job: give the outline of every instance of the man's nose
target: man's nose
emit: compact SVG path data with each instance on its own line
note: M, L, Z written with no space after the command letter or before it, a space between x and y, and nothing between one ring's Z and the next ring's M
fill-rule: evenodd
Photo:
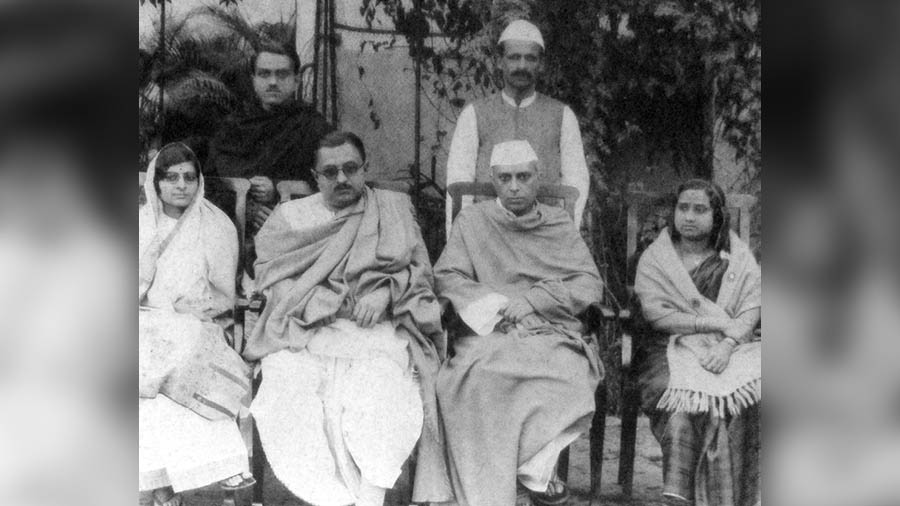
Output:
M514 178L510 183L509 190L513 192L517 192L519 188L519 186L516 180Z
M347 181L347 178L342 168L337 171L337 176L336 181L340 183L343 182Z

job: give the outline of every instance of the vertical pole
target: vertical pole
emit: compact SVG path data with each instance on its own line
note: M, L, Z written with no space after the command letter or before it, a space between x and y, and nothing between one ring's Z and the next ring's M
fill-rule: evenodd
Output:
M415 41L410 41L412 47L415 47L414 66L415 75L414 80L415 88L414 119L414 163L411 171L411 175L413 180L413 191L412 200L416 206L419 202L420 161L421 129L421 56L425 41L425 34L423 34L423 39ZM414 7L416 11L416 16L421 18L421 0L414 0Z
M331 101L332 112L331 116L332 124L337 126L338 122L337 95L337 89L336 66L337 66L336 53L337 38L335 26L335 4L334 0L329 0L329 28L328 33L329 37L330 73Z
M160 141L162 144L163 138L163 134L165 126L164 105L165 66L166 62L166 49L165 36L166 14L166 0L160 0L160 39L158 51L159 52L160 72L157 84L159 89L159 131Z
M316 0L315 18L313 43L314 45L313 68L313 94L312 103L314 110L318 104L319 80L319 63L320 65L319 49L321 42L321 20L322 0ZM323 110L323 117L324 115L324 108Z

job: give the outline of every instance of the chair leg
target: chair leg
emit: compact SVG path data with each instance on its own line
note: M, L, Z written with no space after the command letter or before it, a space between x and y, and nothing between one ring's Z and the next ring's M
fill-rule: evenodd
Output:
M596 407L589 435L590 445L590 467L591 499L598 499L600 495L602 472L604 449L605 427L605 422L607 406L607 400L606 383L601 383L595 391L595 403Z
M401 474L392 488L386 491L384 502L384 506L397 506L410 505L412 500L414 479L415 479L415 463L414 459L411 455L402 466Z
M626 496L630 496L632 492L636 443L636 432L639 407L639 393L637 385L637 374L635 368L631 367L623 373L622 384L622 415L620 449L620 459L618 480Z
M251 470L257 482L252 494L254 502L264 503L264 492L266 469L266 462L257 426L254 422L252 425L252 434L253 438L251 456ZM253 390L254 398L259 388L262 380L262 374L260 374L253 380Z
M560 452L556 468L557 476L564 482L568 483L569 460L570 454L570 447L567 447Z

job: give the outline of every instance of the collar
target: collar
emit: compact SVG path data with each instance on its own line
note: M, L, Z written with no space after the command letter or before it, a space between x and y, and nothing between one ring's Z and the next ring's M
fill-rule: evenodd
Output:
M537 208L538 201L535 200L531 208L520 216L515 215L514 213L506 209L503 205L499 197L497 197L496 202L503 212L509 217L513 219L521 218L530 214L534 212Z
M371 190L366 187L363 192L362 196L353 204L341 209L333 210L327 205L321 192L316 193L319 200L318 205L327 212L331 214L332 218L337 219L349 215L365 212L367 201Z
M518 107L513 98L501 90L501 96L504 101L509 105L515 107L524 108L529 106L535 101L537 94L536 90L529 96L522 100Z

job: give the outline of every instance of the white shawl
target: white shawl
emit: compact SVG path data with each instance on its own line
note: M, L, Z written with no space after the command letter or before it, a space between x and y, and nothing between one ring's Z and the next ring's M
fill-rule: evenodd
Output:
M226 214L204 198L204 177L199 173L199 185L196 195L171 232L165 233L163 209L153 183L158 155L149 164L144 187L147 203L139 210L139 301L148 306L159 308L170 308L179 298L188 301L200 312L231 309L235 298L235 284L238 254L237 232L233 224Z
M700 294L674 249L669 232L665 228L640 258L635 283L635 291L639 297L644 315L651 324L672 313L679 312L706 317L733 317L761 306L761 280L760 269L748 247L735 233L731 233L731 253L721 253L730 259L716 301L712 301ZM734 349L728 367L720 374L713 374L700 365L698 357L723 337L719 334L671 335L667 350L667 356L670 373L669 383L657 407L664 410L694 413L709 412L720 417L726 412L736 415L745 408L761 401L761 348L759 340L740 344Z

